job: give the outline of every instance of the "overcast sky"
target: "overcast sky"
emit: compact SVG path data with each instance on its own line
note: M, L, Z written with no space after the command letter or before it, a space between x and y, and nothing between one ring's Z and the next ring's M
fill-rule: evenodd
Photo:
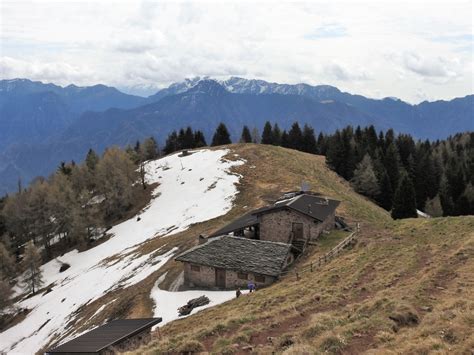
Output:
M235 76L287 83L331 84L345 91L378 98L394 96L415 104L423 100L448 99L473 93L474 55L472 1L396 1L260 2L177 2L163 1L155 2L97 0L93 2L0 0L1 12L0 76L4 79L21 77L64 85L70 84L87 85L102 83L135 93L150 93L171 83L195 76L210 76L220 79Z

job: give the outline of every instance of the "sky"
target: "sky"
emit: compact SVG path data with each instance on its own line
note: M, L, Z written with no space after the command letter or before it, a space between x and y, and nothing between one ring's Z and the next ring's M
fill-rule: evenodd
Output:
M335 86L342 90L375 98L396 97L411 103L461 97L473 93L474 58L473 1L445 1L313 1L309 2L231 1L208 2L160 1L45 1L0 0L0 75L1 79L24 78L63 85L75 84L82 86L100 83L117 87L125 92L146 95L186 78L201 76L223 79L233 76L293 84L302 82L314 85L326 84Z

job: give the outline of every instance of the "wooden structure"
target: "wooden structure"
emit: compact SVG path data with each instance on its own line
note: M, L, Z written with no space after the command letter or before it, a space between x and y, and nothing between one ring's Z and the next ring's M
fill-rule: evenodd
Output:
M115 320L92 330L76 338L46 352L46 354L63 354L86 355L96 354L105 355L110 355L133 350L146 343L151 339L151 327L162 321L162 318L147 318L143 319L129 319Z

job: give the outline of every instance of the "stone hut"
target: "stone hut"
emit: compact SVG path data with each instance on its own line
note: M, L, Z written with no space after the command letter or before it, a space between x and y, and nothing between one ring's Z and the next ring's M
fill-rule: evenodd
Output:
M186 285L193 287L199 287L225 289L231 289L239 287L247 287L248 281L253 281L257 287L267 286L275 281L281 273L293 260L293 255L291 251L291 245L283 243L250 239L230 236L222 236L210 239L205 243L197 246L181 254L175 260L184 262L184 280Z
M52 354L89 354L110 355L134 350L150 341L151 337L151 328L155 325L162 321L162 318L146 318L142 319L121 319L112 321L104 325L98 327L76 338L46 352L47 355Z
M225 235L231 233L235 236L239 236L257 240L263 240L291 244L297 253L301 253L305 248L309 241L317 239L322 232L334 228L335 222L335 213L340 202L307 192L293 192L285 195L279 200L273 204L253 211L239 218L221 229L210 235L210 237Z

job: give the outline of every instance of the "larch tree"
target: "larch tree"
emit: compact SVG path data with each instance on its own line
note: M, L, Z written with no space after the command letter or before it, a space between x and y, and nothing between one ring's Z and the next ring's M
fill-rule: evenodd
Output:
M143 155L143 159L141 160L152 160L156 159L159 155L159 152L158 145L154 137L150 137L146 139L145 140L142 145Z
M392 218L396 219L409 218L417 218L416 203L416 196L415 191L412 180L406 172L404 172L401 177L397 188L394 194L393 203L391 214Z
M6 279L11 279L15 276L16 272L15 273L16 269L15 262L13 258L8 251L3 243L0 242L0 273L3 274Z
M125 210L130 206L133 198L133 185L138 179L135 165L124 151L116 147L113 147L106 150L97 167L97 176L98 192L105 198L104 205L107 217L115 216L120 217Z
M358 164L353 177L351 181L353 185L355 190L359 193L372 198L376 198L380 193L380 189L378 181L373 168L372 161L369 154L365 154L363 160Z
M0 315L2 315L6 307L10 306L11 302L10 298L13 292L12 293L12 288L9 282L7 277L0 271L0 296L1 294L0 301Z
M220 123L217 128L213 136L211 146L218 146L222 145L231 144L232 143L230 137L230 135L224 123Z
M34 294L43 285L43 281L40 267L42 259L39 250L31 239L27 244L25 250L24 258L22 263L25 270L23 280L23 285L27 292Z

